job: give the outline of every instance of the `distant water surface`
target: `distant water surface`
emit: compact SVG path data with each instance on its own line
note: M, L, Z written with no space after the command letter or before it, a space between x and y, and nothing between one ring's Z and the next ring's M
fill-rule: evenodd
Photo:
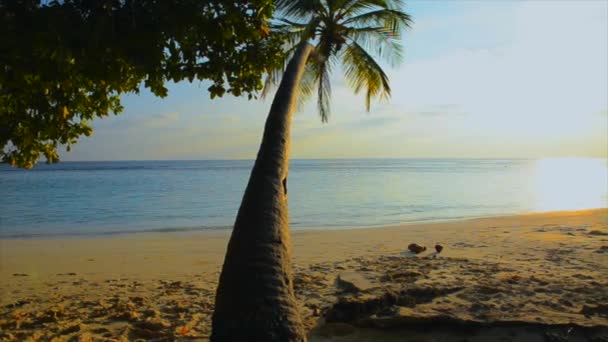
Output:
M465 159L371 159L367 160L292 160L288 182L291 225L293 229L356 227L544 211L608 207L608 169L606 159L477 160ZM65 162L53 165L39 164L34 170L22 170L0 165L0 238L56 236L101 235L128 232L215 229L229 227L233 224L253 161L199 161Z

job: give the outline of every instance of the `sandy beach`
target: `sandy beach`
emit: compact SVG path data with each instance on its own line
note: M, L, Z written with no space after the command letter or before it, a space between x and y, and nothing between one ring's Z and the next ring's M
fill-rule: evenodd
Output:
M376 228L332 230L309 230L293 232L296 291L312 341L485 341L490 340L537 341L607 341L608 335L608 208L570 212L556 212ZM4 341L47 341L208 340L213 299L229 231L182 233L146 233L94 238L0 240L0 338ZM428 250L416 256L402 253L411 242L426 246ZM445 248L437 258L429 257L438 242Z

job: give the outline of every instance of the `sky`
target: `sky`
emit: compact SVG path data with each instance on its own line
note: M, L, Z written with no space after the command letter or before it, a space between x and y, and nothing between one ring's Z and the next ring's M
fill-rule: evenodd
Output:
M292 158L507 158L608 157L608 0L574 1L529 0L525 1L452 1L408 1L404 10L414 17L414 26L402 37L405 53L404 59L395 69L385 65L391 82L392 96L388 101L374 102L369 113L365 111L364 97L353 94L338 72L332 77L332 116L327 124L322 124L313 101L296 113L292 129ZM147 92L123 97L124 111L120 115L94 121L94 136L82 139L70 152L62 152L62 160L254 159L257 152L270 100L249 100L230 96L210 101L206 83L183 83L169 85L169 97L160 100Z

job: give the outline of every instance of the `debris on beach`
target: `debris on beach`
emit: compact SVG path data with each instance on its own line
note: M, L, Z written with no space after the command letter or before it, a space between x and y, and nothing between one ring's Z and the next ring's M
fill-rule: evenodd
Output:
M441 253L444 247L438 243L435 246L436 253L439 254Z
M411 253L418 254L422 253L422 252L426 251L427 248L425 246L421 246L415 243L411 243L413 244L408 245L408 249Z

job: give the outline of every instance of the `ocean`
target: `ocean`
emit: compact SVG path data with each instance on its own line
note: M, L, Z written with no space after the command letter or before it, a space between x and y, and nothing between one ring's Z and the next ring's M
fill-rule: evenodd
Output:
M549 159L527 160L451 159L336 159L332 160L291 160L288 182L291 229L332 229L380 226L412 222L422 222L535 212L608 207L608 165L606 159ZM0 165L0 238L19 238L73 236L100 236L125 233L182 231L229 228L233 223L254 161L240 160L201 160L197 161L149 161L63 162L52 165L40 164L31 170L14 169L4 164Z

